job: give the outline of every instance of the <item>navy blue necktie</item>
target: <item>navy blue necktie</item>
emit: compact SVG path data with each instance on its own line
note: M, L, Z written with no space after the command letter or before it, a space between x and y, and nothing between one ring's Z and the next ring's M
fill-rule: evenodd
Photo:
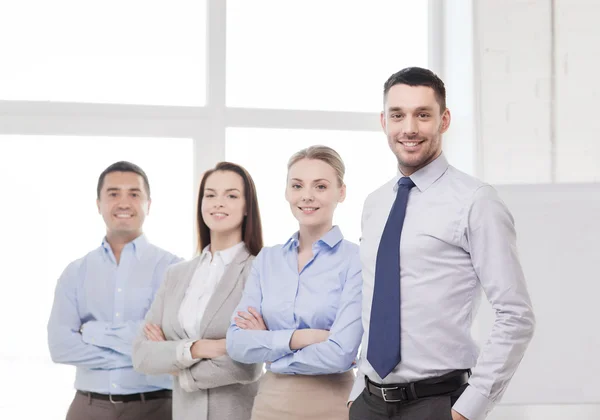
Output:
M398 186L396 198L389 215L380 242L376 260L374 290L371 313L367 357L368 361L383 380L397 365L401 361L400 336L400 304L401 300L400 291L400 241L402 229L406 213L406 208L410 191L415 185L409 177L402 177L398 182Z

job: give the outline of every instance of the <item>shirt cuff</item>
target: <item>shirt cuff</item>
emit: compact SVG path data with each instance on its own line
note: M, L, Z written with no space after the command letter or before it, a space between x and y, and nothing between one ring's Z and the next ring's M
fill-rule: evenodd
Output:
M288 369L290 361L293 359L293 354L289 354L271 363L266 369L272 372L272 373L285 374L293 374L293 373L285 371L287 367Z
M476 390L473 386L469 385L464 391L452 408L463 416L470 420L484 420L495 404Z
M101 341L101 337L103 337L107 329L108 328L104 322L94 321L89 321L81 326L81 332L82 340L86 343L94 345L98 345Z
M179 365L181 369L190 368L188 367L192 366L202 359L193 359L191 352L191 348L196 340L186 340L179 343L176 348L176 358Z
M194 382L189 368L187 368L180 371L178 375L179 384L182 389L187 392L193 392L195 391L192 386Z
M275 358L278 359L293 352L290 348L290 344L291 338L293 334L296 330L289 329L291 330L282 330L272 331L273 335L271 346L271 350L274 355L275 353Z

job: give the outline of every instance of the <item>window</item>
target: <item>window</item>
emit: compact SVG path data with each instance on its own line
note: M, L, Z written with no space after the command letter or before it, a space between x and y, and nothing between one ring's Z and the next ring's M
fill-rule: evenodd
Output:
M0 100L18 100L161 105L205 105L205 80L206 0L126 0L83 1L73 0L19 0L0 4L0 54L2 61L0 68Z
M381 111L383 83L392 74L406 66L426 66L428 58L428 1L384 0L373 2L352 3L342 0L287 2L273 0L227 0L227 105L236 107L347 111Z

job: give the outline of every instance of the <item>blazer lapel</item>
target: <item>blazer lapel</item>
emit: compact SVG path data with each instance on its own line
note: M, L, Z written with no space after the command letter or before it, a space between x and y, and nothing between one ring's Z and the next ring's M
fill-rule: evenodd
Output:
M199 337L202 338L208 326L226 300L234 289L238 281L245 264L250 255L246 248L244 246L238 253L232 262L227 267L213 295L210 299L204 312L199 329Z

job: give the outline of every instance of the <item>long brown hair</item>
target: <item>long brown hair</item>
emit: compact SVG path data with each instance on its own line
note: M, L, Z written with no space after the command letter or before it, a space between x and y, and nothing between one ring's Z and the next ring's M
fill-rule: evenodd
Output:
M259 253L263 246L262 226L257 197L256 188L252 178L245 168L239 165L229 162L219 162L214 168L205 172L201 180L197 204L197 230L198 252L201 252L204 248L210 244L210 229L206 224L202 216L202 202L204 194L206 181L210 175L218 171L229 171L237 174L243 179L246 208L246 215L243 220L242 225L242 239L250 253L255 256Z

